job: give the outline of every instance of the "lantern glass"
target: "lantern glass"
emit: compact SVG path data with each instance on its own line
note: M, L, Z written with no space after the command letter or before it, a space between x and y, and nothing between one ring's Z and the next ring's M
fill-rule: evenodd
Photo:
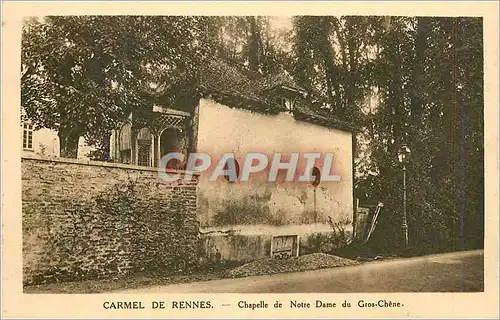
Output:
M398 152L398 161L401 163L407 163L409 160L411 152L409 148L405 145L402 145Z

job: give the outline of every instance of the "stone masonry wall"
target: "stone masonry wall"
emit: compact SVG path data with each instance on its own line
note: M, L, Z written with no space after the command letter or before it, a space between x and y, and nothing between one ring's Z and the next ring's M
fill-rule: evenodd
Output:
M97 162L84 162L80 160L31 157L22 157L23 276L23 283L31 284L113 277L133 272L150 270L177 271L198 261L198 225L196 219L196 180L168 183L158 180L155 169L128 165Z

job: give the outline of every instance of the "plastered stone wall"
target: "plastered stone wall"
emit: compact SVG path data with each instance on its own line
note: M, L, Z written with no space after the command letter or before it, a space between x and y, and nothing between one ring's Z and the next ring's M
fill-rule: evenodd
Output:
M21 148L23 156L31 157L35 156L48 157L60 157L60 151L59 139L57 131L45 128L33 131L33 142L32 149L22 149L22 143ZM78 159L89 160L89 153L95 149L95 148L87 144L86 140L80 136L78 146ZM21 125L20 135L22 140L23 129Z
M220 104L210 99L201 99L199 106L199 121L197 151L209 153L213 161L211 168L201 174L198 189L198 217L205 242L205 250L218 253L222 259L235 260L249 260L267 256L269 252L270 240L273 235L296 234L301 237L301 245L306 245L311 237L320 233L329 237L333 230L330 221L348 234L352 234L353 210L353 198L352 133L328 128L297 120L290 114L266 115ZM297 167L304 167L303 153L309 152L320 153L323 157L327 152L334 155L331 173L340 175L342 180L333 182L322 182L316 189L308 182L267 182L269 166L260 173L250 175L249 181L229 183L222 176L215 182L209 181L208 177L224 153L234 153L241 170L246 154L254 152L263 153L271 160L275 152L281 152L284 158L282 162L289 162L289 155L293 152L302 153ZM283 181L286 171L279 171L277 181ZM322 160L317 160L316 165L322 169Z
M202 228L229 225L238 225L266 224L277 226L291 224L327 223L329 216L335 221L353 220L352 133L327 128L296 120L291 114L266 115L236 108L231 108L208 99L201 99L199 108L200 118L198 133L198 152L206 152L212 156L212 168L201 174L198 192L200 204L199 217ZM301 154L298 167L304 166L303 153L310 152L321 153L322 159L326 152L334 155L333 166L331 173L341 175L341 181L323 182L315 189L309 182L266 182L269 166L263 172L251 175L249 181L230 183L221 178L215 182L208 181L208 176L224 153L234 153L242 169L245 155L253 152L265 153L270 161L276 152L281 152L284 158L283 162L289 162L287 158L293 151ZM228 213L242 213L241 217L233 221L223 219L224 212L228 212L227 217L234 216ZM285 171L280 171L278 176L284 179ZM317 167L322 168L321 160L317 160Z
M22 211L23 233L23 283L30 284L112 277L138 271L161 270L168 272L180 270L198 261L198 225L196 221L196 180L167 183L159 180L155 169L128 165L67 159L53 159L33 157L22 157Z

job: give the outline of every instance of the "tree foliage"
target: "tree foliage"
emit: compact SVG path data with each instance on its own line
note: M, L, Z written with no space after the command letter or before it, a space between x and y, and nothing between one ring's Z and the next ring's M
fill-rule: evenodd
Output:
M472 18L403 18L395 17L386 22L386 31L381 32L378 43L379 48L373 78L376 82L380 104L369 117L373 120L369 129L369 147L371 163L367 171L376 173L372 179L360 178L359 183L370 189L371 194L385 202L391 213L387 218L385 232L392 234L401 222L402 202L402 168L396 161L397 148L404 142L412 148L412 158L408 168L408 206L410 230L410 241L417 246L425 245L434 250L481 247L483 239L484 196L483 191L484 176L483 139L483 73L481 20ZM382 234L382 227L378 236L387 239L387 234Z
M44 127L57 130L60 140L61 156L76 157L79 137L84 136L89 143L96 143L129 114L131 110L139 108L151 103L142 93L148 91L150 83L156 81L159 74L170 83L175 82L181 75L193 73L210 54L212 40L211 21L206 17L114 16L50 16L42 20L34 19L28 20L23 29L22 58L23 69L22 78L22 106L28 118L38 127Z
M294 18L294 49L290 56L289 68L311 95L317 97L333 117L353 122L362 129L357 133L358 141L356 160L356 187L370 197L385 202L385 214L379 228L379 243L385 242L391 247L399 240L386 236L400 233L394 231L400 229L402 206L402 169L396 158L398 148L404 143L411 146L413 157L408 169L410 241L416 246L427 246L429 250L439 250L482 246L484 218L483 81L482 20L474 18L372 17L351 16L339 17L303 16Z

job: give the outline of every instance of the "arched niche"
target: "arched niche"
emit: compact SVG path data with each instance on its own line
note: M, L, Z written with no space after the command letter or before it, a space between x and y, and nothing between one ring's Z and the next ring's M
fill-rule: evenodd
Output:
M173 152L177 152L181 153L185 155L185 159L183 162L174 159L169 161L166 167L169 169L184 169L187 160L188 146L188 140L186 136L185 130L175 127L170 127L163 130L160 135L160 158L169 153Z

